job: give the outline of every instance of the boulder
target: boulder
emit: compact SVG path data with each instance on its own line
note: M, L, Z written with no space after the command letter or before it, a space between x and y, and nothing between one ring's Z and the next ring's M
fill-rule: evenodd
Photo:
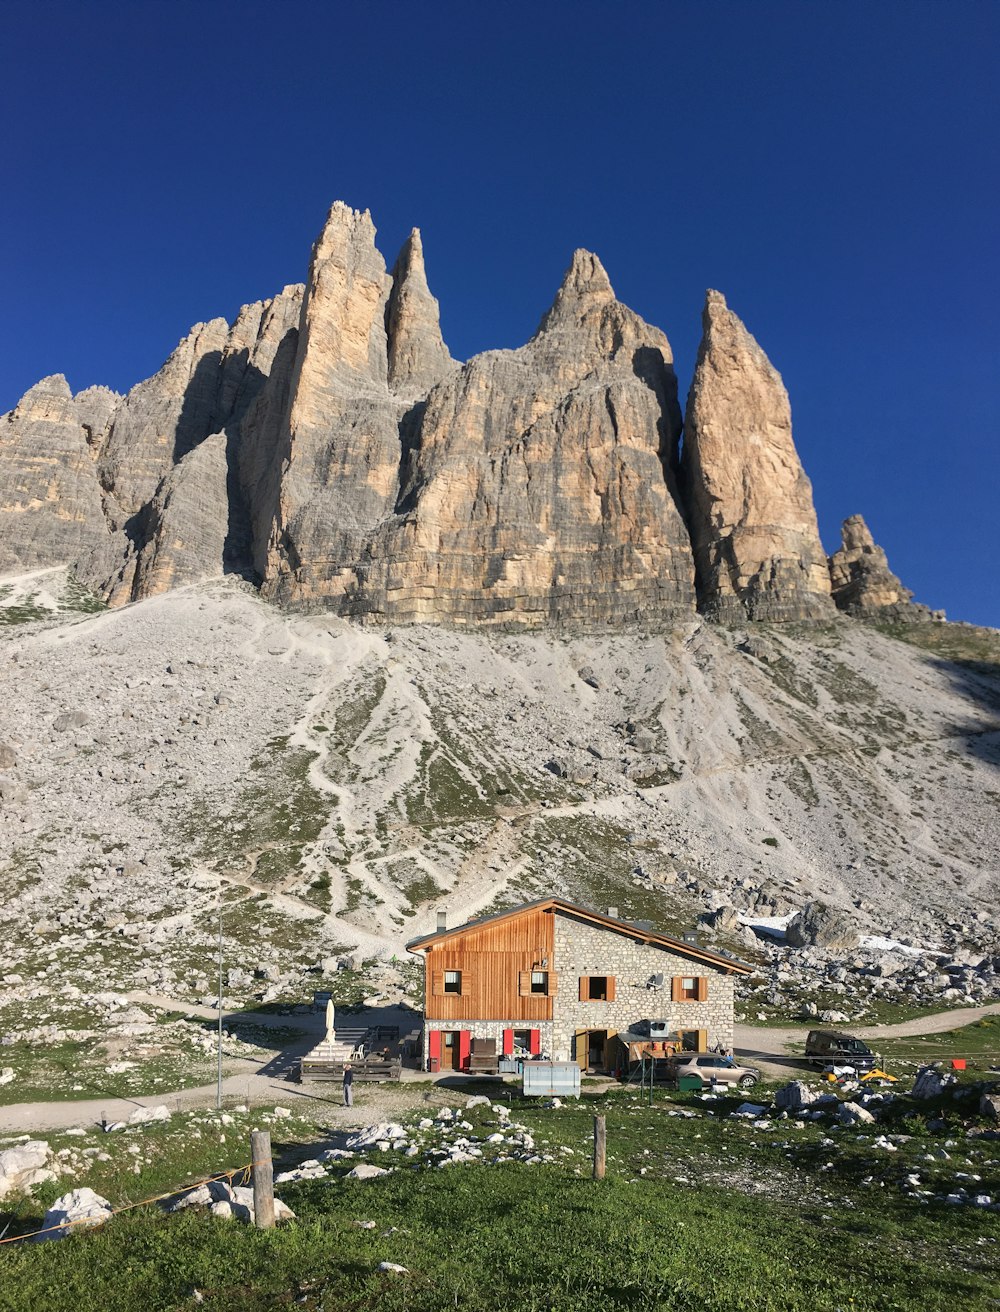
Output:
M859 946L860 938L858 928L852 916L847 912L819 901L807 903L792 919L787 926L785 935L787 944L796 947L816 946L824 948L849 949Z
M55 1178L55 1174L49 1167L52 1157L48 1142L37 1140L29 1140L0 1152L0 1200L11 1194L27 1193L34 1185Z
M917 1073L911 1095L916 1098L933 1098L938 1096L947 1088L956 1082L956 1076L949 1072L945 1072L933 1067L922 1067Z
M804 1081L795 1080L781 1087L776 1093L774 1098L775 1106L782 1110L797 1111L812 1104L818 1096Z
M89 1188L84 1187L73 1190L57 1199L45 1214L42 1231L37 1237L38 1242L65 1237L77 1228L103 1224L112 1214L112 1208L109 1202Z
M979 1109L981 1114L995 1121L1000 1122L1000 1093L994 1092L990 1093L984 1092L980 1098Z
M371 1179L389 1174L389 1170L367 1163L360 1163L348 1173L346 1178L350 1179L365 1180Z
M875 1116L865 1108L855 1103L842 1103L838 1110L838 1119L842 1125L850 1127L862 1124L874 1124L876 1120Z

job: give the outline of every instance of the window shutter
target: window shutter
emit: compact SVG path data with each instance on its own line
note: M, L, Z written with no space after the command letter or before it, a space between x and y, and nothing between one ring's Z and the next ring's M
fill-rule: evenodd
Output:
M555 996L558 990L558 977L557 973L553 971L548 971L548 996Z
M589 984L589 976L581 976L579 979L579 1001L590 1001Z
M683 977L672 977L672 1000L674 1003L683 1001Z
M431 1030L428 1034L428 1058L440 1060L441 1050L441 1032L437 1030Z
M469 986L468 971L464 970L459 972L459 996L468 996L470 991Z
M704 1002L708 1000L708 977L698 977L698 1002Z
M514 1033L513 1029L504 1029L502 1035L502 1054L505 1056L512 1056L514 1047Z
M459 1033L459 1057L460 1069L468 1071L470 1063L471 1041L471 1032L467 1030L461 1030Z
M518 974L518 990L519 996L531 996L531 970L525 971L521 970Z
M616 993L616 977L608 976L607 979L607 995L606 999L609 1003L615 1001Z
M531 1029L529 1032L529 1051L532 1056L539 1055L541 1051L540 1036L540 1029Z
M440 970L436 970L432 972L432 996L437 997L444 996L444 972Z
M707 1050L707 1030L703 1029L699 1029L697 1032L698 1036L698 1051L703 1052Z

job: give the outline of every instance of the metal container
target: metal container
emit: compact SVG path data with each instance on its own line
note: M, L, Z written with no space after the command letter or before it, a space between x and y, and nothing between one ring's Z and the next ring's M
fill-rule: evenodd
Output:
M576 1062L538 1062L526 1061L523 1065L523 1084L522 1091L525 1096L541 1096L580 1097L581 1071Z

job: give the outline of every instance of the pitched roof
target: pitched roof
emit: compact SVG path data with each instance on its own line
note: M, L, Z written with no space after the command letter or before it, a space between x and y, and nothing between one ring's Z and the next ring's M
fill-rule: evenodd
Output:
M468 921L452 928L440 930L411 940L405 945L408 951L422 951L470 930L512 918L528 911L548 910L579 918L611 931L624 934L644 943L668 949L678 954L722 968L729 972L740 974L752 974L753 967L736 958L644 928L633 923L613 918L557 897L549 897Z

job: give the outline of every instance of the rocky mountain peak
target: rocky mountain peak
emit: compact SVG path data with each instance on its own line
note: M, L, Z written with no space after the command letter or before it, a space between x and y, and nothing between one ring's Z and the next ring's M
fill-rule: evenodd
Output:
M919 615L859 516L845 524L843 546L828 562L820 544L810 485L794 448L789 399L778 371L719 291L706 292L701 345L688 403L683 460L679 453L682 420L670 345L665 334L619 301L598 255L577 248L535 335L520 349L485 352L460 366L442 339L438 303L429 290L420 230L413 228L388 275L371 213L333 203L313 247L307 282L243 306L231 324L221 317L194 325L156 374L122 396L98 387L73 397L64 376L52 374L30 389L0 426L0 570L69 564L111 604L234 570L256 578L271 599L386 620L486 624L676 622L696 610L727 622L821 618L831 614L831 574L837 605L851 613Z
M858 514L844 520L841 531L842 547L828 558L833 598L838 607L853 615L864 617L890 617L908 620L927 620L936 617L926 607L912 602L912 594L890 570L885 551L877 545L863 517Z
M427 281L420 230L414 227L402 248L391 273L392 285L387 304L385 318L388 341L388 377L390 389L404 396L421 397L456 365L441 336L438 301L431 294Z
M794 447L789 399L777 370L720 293L708 291L703 316L703 335L688 401L683 458L688 516L695 556L700 604L708 613L724 620L817 618L830 612L830 583L809 484Z
M564 275L552 305L543 317L535 339L560 331L581 329L586 322L600 316L603 308L616 304L615 294L606 271L596 254L577 248Z
M45 419L56 413L64 413L67 403L72 401L72 393L67 380L63 374L53 374L42 379L26 391L15 406L9 417L13 420L36 419Z

